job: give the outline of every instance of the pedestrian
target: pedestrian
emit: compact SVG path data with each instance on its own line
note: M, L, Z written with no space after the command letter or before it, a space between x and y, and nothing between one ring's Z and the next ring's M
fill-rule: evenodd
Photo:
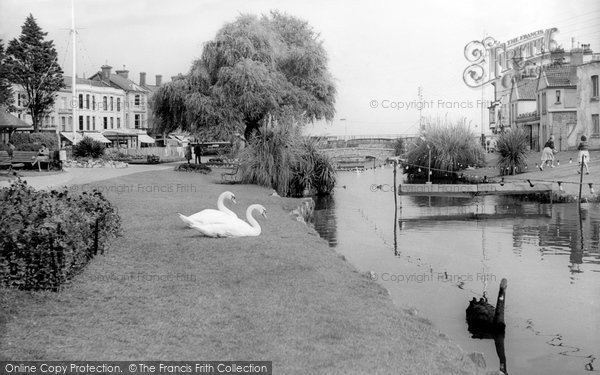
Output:
M8 148L7 152L9 157L12 158L13 156L13 154L16 148L10 141L7 144Z
M550 165L553 169L554 167L554 163L553 165L555 149L554 142L554 137L555 136L551 135L547 142L544 145L541 156L541 162L540 169L542 172L545 165Z
M192 159L192 149L190 144L188 144L184 149L184 153L185 159L186 159L188 164L190 164L190 160Z
M201 164L201 157L202 149L200 143L196 143L194 147L195 161L196 164Z
M581 164L582 162L586 170L586 174L590 175L588 166L589 156L589 150L588 152L589 147L587 142L587 138L584 134L580 137L581 141L578 146L579 153L578 154L578 164L581 169ZM581 171L578 167L577 173L581 173Z

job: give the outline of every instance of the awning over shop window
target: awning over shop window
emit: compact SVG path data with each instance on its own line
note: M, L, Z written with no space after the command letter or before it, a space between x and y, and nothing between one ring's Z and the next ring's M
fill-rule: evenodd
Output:
M140 143L155 143L155 140L151 137L145 134L141 134L137 136Z
M99 133L84 133L84 137L89 137L99 142L106 143L111 143L111 141Z
M79 143L83 138L81 134L77 133L75 133L75 141L74 141L72 132L62 132L59 134L74 144Z

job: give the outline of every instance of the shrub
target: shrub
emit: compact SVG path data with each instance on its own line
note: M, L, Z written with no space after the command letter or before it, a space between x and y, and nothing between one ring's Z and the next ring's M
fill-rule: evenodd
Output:
M475 166L482 162L484 157L484 153L476 135L468 126L465 119L452 123L439 119L435 121L428 120L426 126L420 133L415 143L411 144L406 155L409 166L409 172L413 173L420 168L426 173L429 161L429 149L431 149L431 160L432 176L437 177L445 177L449 172L463 169L469 166Z
M22 144L15 145L15 150L20 151L37 151L41 148L41 144L27 143L20 143Z
M321 153L317 147L319 140L314 138L305 138L299 142L297 163L293 170L293 177L291 183L290 192L292 196L301 196L306 188L310 193L320 195L329 194L335 186L336 178L336 172L333 164L327 156Z
M175 171L197 172L198 173L207 174L211 172L212 170L211 168L203 164L185 163L183 163L175 167Z
M242 182L260 185L273 188L282 196L288 196L290 192L290 188L294 174L292 168L297 164L298 160L297 148L299 139L299 129L290 123L285 122L271 128L261 127L260 133L255 136L247 147L242 150L239 157L243 160L240 165Z
M38 151L43 142L50 150L58 150L57 142L57 138L55 133L16 133L11 137L11 141L15 146L17 150L27 151L32 150ZM36 146L26 146L29 147L36 147L31 149L19 148L21 146L25 144L32 144Z
M103 143L97 141L89 137L85 137L73 147L73 157L87 157L98 158L102 156L104 152L105 147Z
M393 144L394 150L394 155L397 156L404 154L405 150L405 144L404 139L400 138L396 138L396 139Z
M512 174L516 173L517 169L521 169L525 166L527 153L528 153L528 143L526 134L524 130L520 128L517 128L501 134L497 142L497 150L501 157L497 160L497 165L503 173L508 171Z
M9 187L0 190L0 286L31 290L45 289L58 290L63 283L81 271L92 258L106 249L108 240L120 234L121 229L120 218L116 210L99 191L94 190L90 193L71 194L68 189L47 191L37 191L18 179Z
M120 161L127 161L132 159L132 157L122 152L117 148L105 148L102 158L105 160Z

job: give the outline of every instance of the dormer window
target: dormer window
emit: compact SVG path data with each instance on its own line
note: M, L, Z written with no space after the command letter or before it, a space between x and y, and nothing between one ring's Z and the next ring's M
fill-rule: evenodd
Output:
M561 103L561 99L560 94L561 96L561 92L560 90L556 90L556 100L555 104L559 104Z

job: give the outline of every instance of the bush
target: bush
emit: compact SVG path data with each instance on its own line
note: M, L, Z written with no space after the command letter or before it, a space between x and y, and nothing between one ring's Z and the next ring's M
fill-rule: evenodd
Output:
M16 133L11 137L11 141L15 146L17 150L26 151L34 150L36 151L40 149L42 143L46 144L49 150L58 150L57 142L57 138L55 133ZM32 149L19 148L26 144L32 144L36 146ZM26 146L29 147L34 147L34 146Z
M429 161L429 147L431 150L431 159L432 177L444 178L451 172L467 168L469 166L478 166L484 159L484 153L477 137L469 127L464 119L452 123L439 119L435 121L428 120L425 129L421 130L419 138L410 146L406 156L409 167L409 173L413 173L420 168L425 175Z
M41 148L41 144L27 143L20 143L22 144L15 145L15 150L20 151L37 151Z
M300 140L299 129L287 121L271 128L261 127L260 131L245 148L241 151L239 156L242 161L240 165L242 182L260 185L273 188L282 196L288 196L294 175L292 168L298 163L298 141Z
M335 186L336 178L336 172L333 164L327 156L321 153L317 147L319 140L312 138L305 138L298 143L300 143L298 151L298 161L296 165L293 169L293 176L290 189L290 195L297 196L301 196L306 188L310 194L322 195L329 194Z
M522 169L525 165L528 151L528 143L526 134L524 130L520 128L516 128L504 133L502 133L497 142L497 150L500 155L497 164L503 174L507 171L514 175L518 169Z
M198 173L207 174L211 172L212 170L211 168L203 164L187 163L183 163L175 167L175 171L197 172Z
M81 271L92 258L106 249L108 240L120 234L121 229L120 218L116 210L99 191L94 190L90 193L71 194L68 189L47 191L37 191L18 179L9 187L0 190L0 286L31 290L45 289L58 290L63 283Z
M396 138L396 139L393 144L394 150L394 156L399 156L405 153L405 144L404 139L400 138Z
M73 147L73 157L88 157L97 158L101 157L104 153L105 148L104 144L93 139L89 137L85 137Z
M105 148L102 158L105 160L120 161L128 161L132 159L132 157L122 152L117 148Z

